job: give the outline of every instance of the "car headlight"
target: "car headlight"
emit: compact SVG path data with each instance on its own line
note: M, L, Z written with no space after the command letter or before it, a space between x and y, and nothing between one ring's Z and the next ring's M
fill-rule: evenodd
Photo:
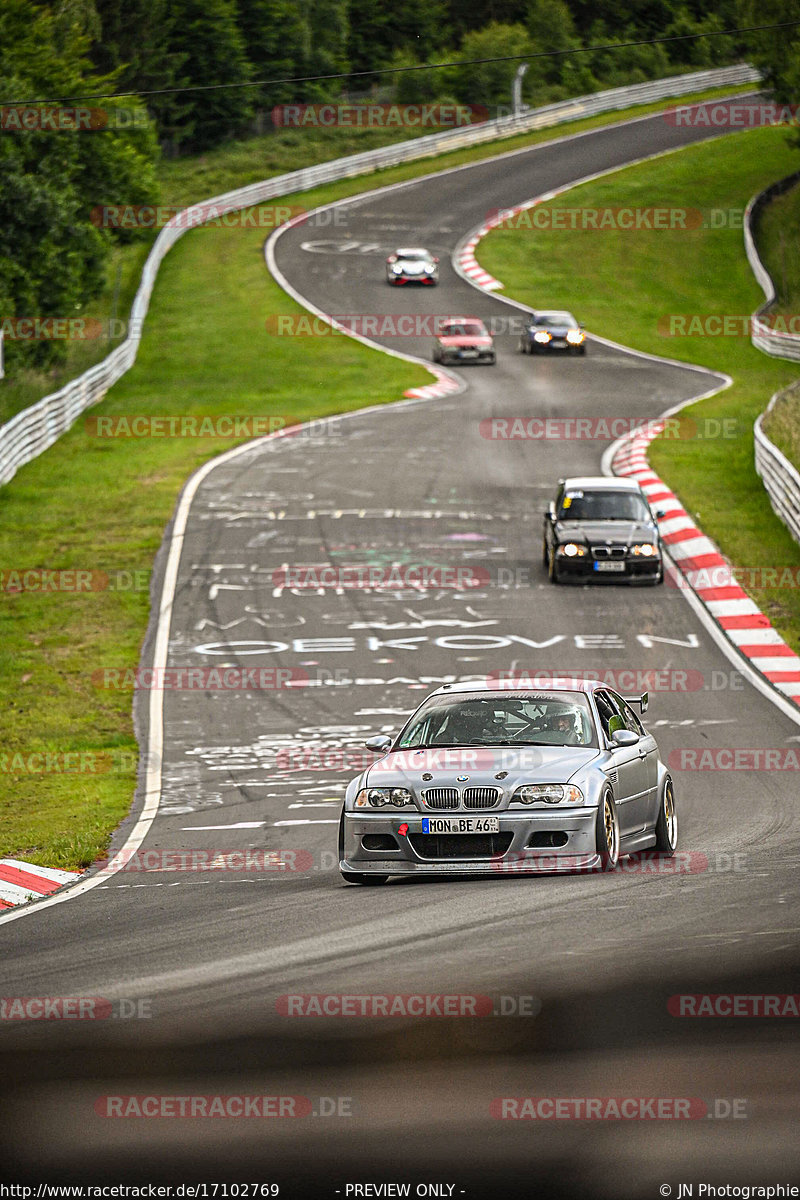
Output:
M533 337L535 342L546 344L551 340L551 335L545 331L541 330L534 333Z
M424 267L424 271L429 274L434 274L436 267L432 264L426 264Z
M557 552L571 558L586 556L588 551L585 546L570 542L558 547Z
M398 263L394 263L391 268L393 274L398 274L402 273L403 269L402 265Z
M409 790L402 788L369 788L359 791L355 801L355 808L380 808L386 806L393 806L397 808L407 807L413 805L413 797Z
M579 345L585 340L585 336L583 332L579 330L569 330L566 335L566 339L569 344L575 345Z
M542 801L548 804L558 804L562 803L581 804L585 801L582 791L577 786L560 784L534 784L521 786L512 797L512 803L517 802L524 804L531 804Z
M642 543L631 546L630 550L631 554L638 556L651 557L657 555L658 551L657 546L651 543Z

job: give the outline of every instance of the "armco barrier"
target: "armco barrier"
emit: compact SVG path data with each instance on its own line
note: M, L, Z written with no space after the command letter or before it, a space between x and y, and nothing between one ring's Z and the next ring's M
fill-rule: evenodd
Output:
M775 300L776 295L773 281L759 255L755 243L754 231L761 211L775 197L786 191L800 180L800 172L796 172L765 189L749 202L744 217L744 238L747 257L754 274L765 295L765 300L751 318L751 341L756 348L773 357L800 362L800 336L772 330L762 319ZM793 465L770 440L763 429L763 421L780 397L797 388L796 384L772 397L766 411L759 415L754 425L755 468L765 487L773 509L789 530L795 540L800 543L800 475Z
M720 87L754 83L761 79L758 72L744 63L605 91L533 109L522 114L432 134L331 161L261 181L191 206L162 229L144 265L141 282L131 309L129 337L109 355L84 374L17 415L0 429L0 485L9 481L18 469L48 448L89 407L99 402L109 387L133 365L158 268L165 255L191 224L195 214L199 225L202 209L206 220L294 192L441 153L640 104Z
M776 299L774 284L756 249L754 231L760 213L769 201L787 190L800 180L800 171L776 182L752 199L745 210L743 225L745 246L748 261L765 295L765 300L751 317L751 341L754 346L771 356L800 362L800 336L772 330L762 319Z
M789 530L795 540L800 544L800 474L794 466L770 440L763 430L763 421L778 400L789 393L800 389L800 381L773 396L765 412L758 417L754 426L755 466L768 494L773 509Z

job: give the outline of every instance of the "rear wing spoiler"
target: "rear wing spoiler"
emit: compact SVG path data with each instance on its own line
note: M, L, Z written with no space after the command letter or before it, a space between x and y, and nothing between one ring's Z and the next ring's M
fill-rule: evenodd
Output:
M635 704L640 707L640 711L643 715L647 711L649 703L649 692L645 692L637 697L624 697L624 698L628 704Z

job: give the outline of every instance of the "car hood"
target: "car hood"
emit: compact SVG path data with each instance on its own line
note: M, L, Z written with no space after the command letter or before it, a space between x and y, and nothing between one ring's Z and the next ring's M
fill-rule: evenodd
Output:
M557 522L556 530L559 541L582 541L592 544L598 543L621 546L629 546L636 543L647 541L656 542L658 537L656 529L650 524L635 521L571 520Z
M525 783L540 782L566 783L579 770L601 754L597 748L555 746L507 747L476 747L429 749L418 752L407 750L392 752L368 768L363 777L363 787L407 787L417 794L423 789L437 787L500 786L506 793ZM496 775L503 770L507 776L499 781ZM422 779L428 773L432 778Z
M479 335L439 335L438 340L443 346L467 348L472 347L488 347L492 345L492 338L487 335Z
M400 260L396 265L401 266L404 273L409 274L422 274L425 270L426 266L432 266L435 264L428 264L421 261L404 260Z

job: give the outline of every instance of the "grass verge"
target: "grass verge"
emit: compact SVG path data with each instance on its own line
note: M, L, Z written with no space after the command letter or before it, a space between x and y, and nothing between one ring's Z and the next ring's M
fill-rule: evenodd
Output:
M650 449L650 462L735 567L773 567L800 564L800 549L774 514L753 464L753 422L776 390L792 382L798 366L770 359L750 345L745 320L760 301L760 291L747 262L742 244L741 213L751 196L798 167L797 151L788 147L784 129L765 129L721 138L619 172L561 195L544 208L597 209L619 206L701 209L704 223L695 229L579 230L498 229L480 243L478 257L483 267L506 284L508 294L532 306L572 309L591 330L638 349L727 372L735 381L728 389L685 410L686 417L733 420L734 438L657 440ZM794 649L800 651L800 594L791 590L752 589L753 597ZM738 314L739 336L668 336L674 314Z

